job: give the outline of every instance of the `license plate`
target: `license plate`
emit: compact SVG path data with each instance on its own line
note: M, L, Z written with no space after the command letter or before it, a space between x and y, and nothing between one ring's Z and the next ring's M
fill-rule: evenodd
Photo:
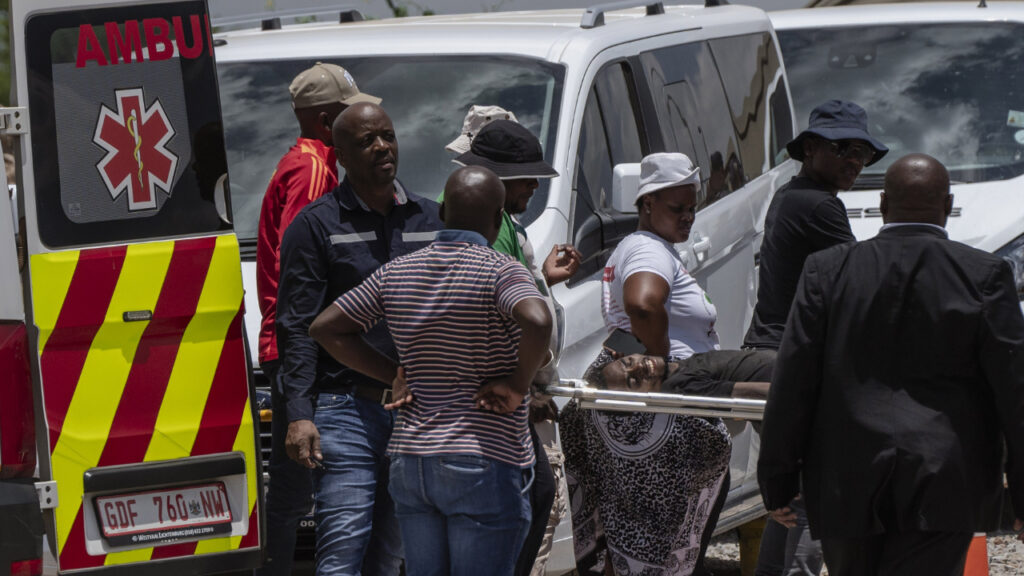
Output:
M99 497L95 500L104 538L112 545L160 544L174 541L201 538L230 532L232 519L226 490L222 481L207 484Z

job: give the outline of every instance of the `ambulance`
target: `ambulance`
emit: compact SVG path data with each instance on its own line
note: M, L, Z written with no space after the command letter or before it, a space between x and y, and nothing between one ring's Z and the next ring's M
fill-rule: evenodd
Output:
M0 110L0 132L15 136L16 185L0 205L0 480L0 541L12 523L22 525L20 548L0 544L0 576L41 573L39 534L43 526L60 574L207 574L249 570L261 564L261 471L243 323L243 292L238 241L232 229L220 108L210 23L205 0L151 2L96 0L15 0L11 1L12 108Z

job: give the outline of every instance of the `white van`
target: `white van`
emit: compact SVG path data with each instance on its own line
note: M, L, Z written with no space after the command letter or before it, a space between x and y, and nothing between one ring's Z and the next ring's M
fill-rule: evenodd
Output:
M259 313L254 290L255 244L259 205L276 162L294 141L297 131L286 88L294 76L317 61L338 63L352 73L362 90L380 97L396 128L400 151L399 178L412 192L434 198L455 166L443 146L457 136L470 105L499 105L509 110L542 141L546 159L562 176L542 182L522 219L538 254L546 254L555 243L572 242L585 257L579 274L552 291L559 308L557 328L561 343L560 376L578 378L596 355L606 334L600 311L602 269L619 240L636 229L637 217L631 202L616 203L616 165L638 163L648 152L683 151L699 164L706 193L688 242L678 246L689 268L717 304L722 347L739 348L756 298L755 260L763 234L763 216L773 191L796 173L795 163L784 159L784 145L793 137L793 116L780 55L770 22L762 10L738 6L663 6L661 2L638 2L625 11L622 2L588 9L478 14L285 26L270 20L263 30L230 31L215 36L235 227L242 241L247 292L247 325L251 339L258 331ZM730 498L718 529L724 530L763 514L754 474L757 441L747 423L736 423ZM355 15L346 11L340 20L352 20Z
M852 6L775 12L771 15L785 57L798 123L805 127L811 108L830 98L850 99L867 109L870 132L891 149L881 162L865 169L851 191L839 194L846 206L854 235L861 240L875 235L882 223L878 207L885 169L894 161L909 152L923 152L934 156L948 166L953 183L954 207L947 226L951 238L1004 257L1013 265L1019 293L1024 294L1024 108L1024 2L924 3Z

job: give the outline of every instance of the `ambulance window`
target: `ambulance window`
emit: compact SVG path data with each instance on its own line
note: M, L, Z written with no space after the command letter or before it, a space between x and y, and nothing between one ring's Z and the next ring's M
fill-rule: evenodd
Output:
M231 229L225 158L214 65L204 2L197 1L159 5L108 8L35 16L26 23L26 45L35 201L40 238L49 247L110 243L205 234Z

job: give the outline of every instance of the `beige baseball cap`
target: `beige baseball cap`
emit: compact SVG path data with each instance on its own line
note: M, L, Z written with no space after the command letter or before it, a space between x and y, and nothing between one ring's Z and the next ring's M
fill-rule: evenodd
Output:
M445 147L448 151L463 154L470 150L472 141L482 128L494 120L509 120L513 122L518 122L514 114L497 105L485 106L472 105L466 116L460 135Z
M382 99L361 92L351 74L343 68L334 64L318 62L310 68L297 75L289 87L294 109L301 109L335 103L350 105L362 102L380 103Z

